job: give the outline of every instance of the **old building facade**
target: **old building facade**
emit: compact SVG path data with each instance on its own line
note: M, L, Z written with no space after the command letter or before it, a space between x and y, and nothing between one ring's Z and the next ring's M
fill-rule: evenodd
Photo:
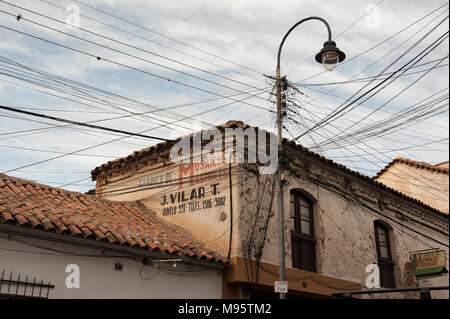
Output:
M448 274L422 280L409 275L413 267L411 257L413 252L429 249L444 250L448 265L448 216L442 211L307 150L285 139L281 164L284 188L286 262L289 297L329 297L332 293L365 289L368 265L377 264L380 271L382 287L400 288L426 286L448 285ZM274 192L274 175L260 173L258 164L225 161L228 155L217 154L214 161L202 161L195 163L173 163L170 159L170 149L178 141L163 143L134 153L128 157L109 162L93 170L91 175L96 182L96 196L111 200L136 201L155 211L158 217L188 230L202 243L229 258L231 264L224 269L221 294L223 298L245 298L274 297L273 286L278 277L278 236L276 196ZM258 130L238 121L231 121L217 129L223 131L228 128L247 130ZM417 293L388 294L381 297L398 298L417 297ZM432 293L434 297L448 297L448 291ZM195 133L188 138L194 140L199 133ZM247 142L245 150L255 146Z

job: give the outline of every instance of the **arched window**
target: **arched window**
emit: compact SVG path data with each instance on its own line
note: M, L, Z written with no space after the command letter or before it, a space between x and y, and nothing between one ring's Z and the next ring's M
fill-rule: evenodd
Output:
M395 288L394 269L394 263L392 257L390 241L389 232L390 230L388 226L383 223L379 221L375 221L374 224L376 244L378 260L378 264L380 272L380 285L385 288Z
M290 209L291 215L294 219L294 226L291 233L292 259L292 267L313 272L316 272L316 265L315 246L316 242L314 236L314 225L313 204L311 200L299 191L292 190L290 194Z

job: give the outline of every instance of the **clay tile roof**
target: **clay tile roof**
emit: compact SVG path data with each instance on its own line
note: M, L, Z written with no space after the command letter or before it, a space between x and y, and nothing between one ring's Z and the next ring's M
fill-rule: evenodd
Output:
M445 174L449 174L448 162L444 162L436 165L434 165L424 162L409 159L401 157L396 157L395 159L388 164L381 170L378 172L374 178L375 179L381 176L382 174L386 172L388 168L397 163L401 163L427 170L430 170L434 172L437 172Z
M107 171L108 169L119 168L123 167L128 164L139 160L145 157L147 161L154 163L163 159L168 159L169 153L164 151L168 150L173 145L185 137L192 136L197 134L201 134L204 130L203 130L170 141L159 143L150 147L135 151L131 154L127 156L116 159L103 164L95 168L91 172L92 180L95 181L97 176L99 176L103 171ZM220 130L224 130L226 128L234 128L239 127L245 129L251 126L247 125L241 121L231 120L225 124L214 127ZM253 128L258 129L257 126Z
M350 169L344 165L335 162L317 153L311 151L301 145L287 139L283 137L283 145L287 145L313 158L340 170L357 177L373 185L378 188L385 190L393 194L393 195L401 197L418 205L426 208L440 215L447 216L449 215L416 199L406 195L394 189L389 187L382 183L376 181L376 177L373 178ZM145 157L146 161L152 160L156 161L161 160L161 156L158 157L159 153L167 150L172 145L184 137L180 137L171 142L163 142L155 145L135 152L127 157L123 157L106 163L98 167L91 171L92 179L94 182L101 173L110 169L116 167L117 163L121 163L122 167L133 161L136 161ZM220 130L224 130L226 128L240 128L245 129L250 127L259 130L259 128L254 126L250 126L239 120L230 120L225 124L215 127ZM438 171L445 172L448 174L448 168L436 165L432 165L425 163L403 159L409 162L421 163L421 165L426 165L431 166ZM196 134L200 134L204 131L199 131L186 136L192 136ZM168 159L168 152L166 152L164 159ZM402 157L397 157L394 161L399 159Z
M0 223L7 223L22 227L29 227L64 234L97 240L102 240L110 243L143 249L159 251L178 256L200 259L220 263L226 263L227 259L210 250L194 239L189 232L180 227L168 223L159 219L154 212L138 202L125 202L111 201L84 194L51 187L30 181L8 176L0 173Z
M440 163L435 165L435 166L443 168L447 168L448 170L449 166L449 161L447 161Z

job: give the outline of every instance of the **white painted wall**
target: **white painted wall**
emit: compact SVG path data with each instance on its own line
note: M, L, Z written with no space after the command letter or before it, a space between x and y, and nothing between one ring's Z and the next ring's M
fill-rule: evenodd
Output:
M119 255L111 252L105 253L105 257L89 257L68 255L73 253L87 255L102 255L102 250L81 247L13 235L10 240L5 233L0 233L0 276L4 268L7 276L13 271L13 279L17 279L18 272L23 280L28 275L31 280L34 276L38 280L50 281L56 287L50 290L49 298L156 298L160 299L193 298L221 298L222 292L222 276L219 270L206 269L200 272L169 272L160 270L158 274L152 279L145 280L140 277L141 261L128 258L112 257L106 257L106 255ZM68 289L65 284L66 278L69 274L65 272L67 264L77 264L80 269L80 288ZM145 266L142 272L143 278L151 278L156 272L152 266ZM45 249L41 249L33 246L41 246L67 252L67 255ZM113 265L118 262L123 263L123 271L115 271ZM188 270L186 265L178 262L177 269L182 270ZM1 292L6 292L7 287L4 283ZM193 266L196 270L201 267ZM23 243L33 244L32 246Z

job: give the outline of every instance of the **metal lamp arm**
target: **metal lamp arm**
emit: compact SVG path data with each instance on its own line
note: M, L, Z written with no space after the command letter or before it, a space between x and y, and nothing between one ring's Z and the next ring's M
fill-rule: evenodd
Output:
M317 20L321 21L326 25L328 33L328 40L330 41L332 40L332 36L331 29L327 21L322 18L314 16L313 16L302 19L291 27L288 31L283 38L281 42L278 50L277 61L277 70L281 69L280 68L281 51L284 43L289 34L299 25L304 22L310 20Z

